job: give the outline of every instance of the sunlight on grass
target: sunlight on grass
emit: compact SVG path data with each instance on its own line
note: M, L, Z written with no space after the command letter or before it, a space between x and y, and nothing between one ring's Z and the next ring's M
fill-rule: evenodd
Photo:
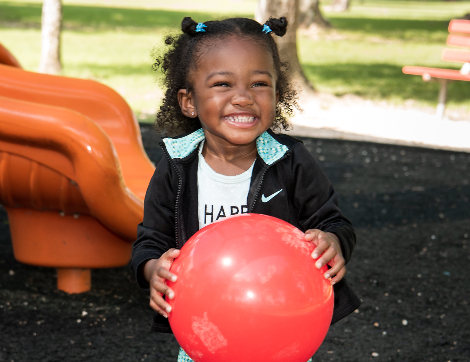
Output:
M459 69L459 63L446 63L440 60L441 51L445 46L448 22L470 11L470 1L455 1L353 0L351 10L344 13L330 12L327 7L331 1L322 0L324 14L335 27L329 31L301 31L299 38L299 55L306 74L320 91L341 95L352 93L368 99L401 104L412 98L419 105L435 107L439 84L423 82L420 77L403 75L401 69L405 64ZM253 17L257 0L190 1L136 0L65 0L63 6L64 26L62 47L63 75L97 80L115 89L123 95L141 119L151 120L163 94L156 80L159 75L151 70L151 51L156 45L161 46L164 35L178 30L183 16L192 16L197 22L233 16ZM2 1L0 3L0 41L11 50L27 70L36 71L39 63L41 7L41 0ZM456 82L449 85L449 107L470 112L470 83Z
M67 3L63 5L63 25L64 29L94 32L104 30L108 30L125 29L126 31L133 30L147 30L158 28L175 29L179 28L181 21L184 16L190 16L199 21L205 21L220 18L221 14L212 10L200 8L195 10L175 10L152 8L153 9L125 8L121 8L102 6L95 2L93 6L86 6ZM10 27L35 27L40 28L41 16L41 4L34 2L29 3L8 1L0 4L0 25L6 25ZM240 10L233 12L227 11L223 17L232 16L251 16L252 12L244 13Z
M333 25L333 30L310 32L301 32L299 39L299 56L307 76L315 85L318 90L338 95L353 94L376 101L384 100L396 104L402 104L406 101L412 99L420 106L436 106L439 84L432 82L423 82L420 77L405 75L400 71L404 65L414 65L455 69L459 69L462 64L443 62L440 57L448 35L448 24L451 19L459 17L470 11L470 1L461 1L453 3L438 1L357 1L352 3L351 11L343 13L329 12L327 6L323 6L324 14ZM454 82L449 84L448 97L448 107L470 112L470 84L466 82Z
M97 80L111 87L120 93L129 103L136 112L144 118L149 114L155 114L158 105L162 97L162 93L156 79L162 74L152 72L151 67L152 62L151 53L156 44L161 44L164 33L160 31L153 34L143 33L113 32L104 32L97 36L87 33L65 32L64 37L64 63L68 65L64 73L68 76ZM118 47L106 47L107 42L121 45ZM90 53L90 48L95 50Z
M380 19L408 19L431 20L448 20L457 16L461 16L470 11L470 1L458 1L454 2L444 1L421 1L379 0L369 0L365 1L357 0L352 0L350 12L338 13L333 13L329 12L327 6L323 7L326 16L333 14L337 17L347 18L352 17ZM326 0L322 3L328 3Z
M84 7L101 7L114 8L137 9L163 9L171 11L198 12L206 12L222 14L242 14L253 13L257 4L257 0L221 0L217 1L209 0L178 0L174 1L160 0L63 0L63 6L77 5ZM11 3L36 4L42 5L42 0L10 0Z

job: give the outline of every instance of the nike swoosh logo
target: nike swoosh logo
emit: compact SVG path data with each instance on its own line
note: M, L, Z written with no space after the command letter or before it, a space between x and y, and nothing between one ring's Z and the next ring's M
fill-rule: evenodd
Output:
M280 190L274 193L267 197L265 197L264 193L262 196L262 202L265 203L269 201L281 192L283 189Z

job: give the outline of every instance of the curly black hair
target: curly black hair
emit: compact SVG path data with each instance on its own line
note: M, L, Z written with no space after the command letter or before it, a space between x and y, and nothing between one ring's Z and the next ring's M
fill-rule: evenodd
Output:
M165 38L165 44L169 47L163 54L155 56L155 61L152 67L153 70L160 70L164 73L163 85L166 89L162 105L157 113L154 127L157 132L166 136L175 136L190 132L200 128L201 124L198 118L190 118L183 115L179 106L177 94L180 89L185 89L190 93L193 89L190 75L202 50L202 45L208 45L212 41L220 41L220 38L234 35L251 39L259 42L267 48L272 54L277 75L276 90L279 94L279 99L276 106L276 116L271 127L274 131L291 129L287 117L292 116L295 108L300 109L297 102L297 90L291 82L285 71L289 64L280 61L277 45L270 33L282 36L286 33L287 21L284 16L278 19L270 18L263 26L254 20L245 18L233 18L217 21L207 21L203 31L199 31L198 24L189 17L185 17L181 24L182 34L176 35L170 35Z

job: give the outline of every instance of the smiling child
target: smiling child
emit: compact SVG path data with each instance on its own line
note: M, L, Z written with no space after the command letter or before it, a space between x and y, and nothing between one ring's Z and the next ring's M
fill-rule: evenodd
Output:
M165 280L176 281L177 277L169 271L173 260L179 256L179 250L192 235L211 222L242 213L257 213L269 215L285 220L305 232L305 239L315 244L312 260L318 268L328 264L329 268L324 277L334 285L335 306L332 324L348 315L359 306L360 301L343 278L356 241L354 231L349 221L338 209L336 192L316 161L300 141L275 131L288 130L289 124L286 117L291 116L296 105L296 91L283 69L273 35L284 36L288 22L285 18L271 19L262 25L251 19L236 18L197 24L190 18L183 18L181 35L165 39L169 49L154 65L165 73L166 94L155 123L157 132L174 136L163 139L162 146L165 155L157 166L146 193L143 222L138 226L138 237L133 246L132 264L139 286L151 293L150 306L157 312L152 329L161 332L172 332L166 319L171 309L165 298L174 298L174 292L166 285ZM182 349L178 361L191 361Z

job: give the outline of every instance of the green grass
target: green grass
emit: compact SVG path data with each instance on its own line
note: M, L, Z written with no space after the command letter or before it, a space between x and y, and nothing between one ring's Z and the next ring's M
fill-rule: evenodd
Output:
M84 5L76 2L66 2L63 7L62 60L64 68L62 73L67 76L97 80L113 88L122 94L142 121L151 120L163 94L157 83L159 74L151 71L152 60L151 56L152 50L160 45L165 34L177 31L183 17L188 15L199 21L203 21L230 16L252 16L241 11L254 10L255 2L245 1L241 2L223 1L213 6L207 1L198 3L204 5L201 9L210 9L212 12L196 11L166 10L151 8L157 6L164 6L164 1L147 1L152 7L144 9L129 8L133 5L146 6L144 1L115 1L114 5L121 4L122 8L101 6L96 2ZM41 5L38 1L20 2L0 2L0 40L18 59L25 69L33 71L38 69L40 54L40 35ZM195 2L184 4L180 5L196 8ZM228 13L221 13L225 9Z
M402 104L409 99L414 99L419 106L436 106L439 84L435 82L423 82L421 77L402 74L401 68L405 65L415 65L459 69L460 65L456 63L446 63L440 60L440 56L443 46L440 44L411 41L377 41L373 42L367 39L358 39L351 41L347 38L335 40L327 39L319 39L313 40L303 36L300 41L300 58L307 76L316 85L319 90L340 96L346 94L353 94L376 101L385 100L394 104ZM454 82L449 84L448 95L448 106L463 111L470 111L470 82Z
M383 100L396 104L402 104L409 99L413 99L418 106L436 106L439 84L434 82L423 82L421 77L402 74L401 68L406 65L459 69L462 64L444 62L440 59L448 34L448 25L450 20L461 16L470 11L470 1L447 2L441 1L374 1L353 1L351 11L345 13L323 12L333 26L333 30L319 32L313 36L306 33L299 38L299 56L308 78L312 80L319 90L337 95L352 94L377 101ZM467 112L470 111L470 82L454 82L449 84L448 97L448 107Z
M115 6L109 6L107 1L94 1L82 0L80 1L66 1L63 5L63 24L65 29L77 31L91 31L91 32L120 29L130 31L161 29L178 29L183 16L192 16L195 20L204 21L230 16L252 16L256 2L249 0L223 0L212 5L210 1L184 2L179 1L177 6L165 6L165 2L159 0L147 1L140 0L132 1L125 1L115 0L108 2ZM0 6L0 27L12 26L21 28L26 27L40 28L41 18L41 1L1 1ZM119 3L123 7L116 7Z
M447 28L450 19L462 16L470 10L470 1L447 2L443 1L353 0L351 11L344 13L328 12L324 1L324 14L334 26L333 30L312 34L302 33L299 37L299 55L306 74L320 91L341 95L352 93L368 99L402 104L408 99L414 99L419 106L436 106L438 84L422 82L421 77L402 75L401 68L405 65L417 65L458 69L460 64L441 62L440 55L448 35ZM181 19L188 15L199 21L238 15L252 18L257 0L185 1L171 2L160 0L65 0L63 5L64 25L62 48L63 73L67 76L94 79L111 86L123 95L141 119L151 119L159 102L162 92L155 80L158 75L151 71L151 50L161 43L164 35L178 30ZM0 41L15 54L25 69L35 71L39 64L40 40L41 0L8 1L0 1ZM449 85L449 108L470 112L470 82L456 82Z

